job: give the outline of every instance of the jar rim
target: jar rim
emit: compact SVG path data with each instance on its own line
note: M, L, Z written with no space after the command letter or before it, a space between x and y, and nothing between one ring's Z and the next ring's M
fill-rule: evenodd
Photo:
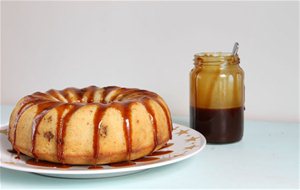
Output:
M234 55L230 52L198 52L200 53L196 53L195 56L199 56L203 57L201 56L216 57L225 57L232 56Z
M194 63L195 65L200 63L204 64L203 63L213 64L211 63L219 64L223 63L234 64L239 64L239 58L238 54L233 55L231 52L202 52L194 55Z

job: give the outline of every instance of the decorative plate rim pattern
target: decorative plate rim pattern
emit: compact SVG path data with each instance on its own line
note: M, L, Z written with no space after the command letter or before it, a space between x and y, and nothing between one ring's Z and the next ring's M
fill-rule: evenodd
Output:
M206 140L204 136L200 133L190 128L180 124L173 123L173 139L167 142L174 145L164 149L168 150L172 150L172 153L169 153L169 159L167 155L158 156L154 156L161 158L156 161L143 163L141 162L137 162L136 165L131 166L119 167L114 167L98 169L88 169L87 166L72 166L69 168L51 168L39 166L35 166L29 165L22 159L18 160L10 153L6 150L11 148L11 146L7 139L7 125L0 125L0 139L1 145L0 166L4 168L20 171L27 172L31 172L41 174L75 175L84 174L109 174L125 172L130 172L139 171L147 169L154 168L171 164L184 160L193 156L200 152L204 148L206 144ZM183 151L185 152L178 151L179 149ZM100 165L103 166L108 166L106 165Z

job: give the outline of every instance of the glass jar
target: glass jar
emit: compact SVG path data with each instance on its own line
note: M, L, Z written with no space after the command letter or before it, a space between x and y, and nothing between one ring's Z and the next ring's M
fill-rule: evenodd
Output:
M195 55L194 66L190 73L190 124L193 129L195 129L201 133L206 137L208 143L227 143L239 141L243 137L244 103L244 72L240 66L239 67L240 60L237 54L233 55L232 53L201 53Z

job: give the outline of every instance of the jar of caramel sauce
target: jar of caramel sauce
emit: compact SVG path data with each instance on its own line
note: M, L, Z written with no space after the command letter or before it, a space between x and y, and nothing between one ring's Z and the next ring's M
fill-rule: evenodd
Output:
M202 133L206 138L208 143L229 143L239 141L243 137L244 109L244 72L240 66L239 67L240 60L237 54L227 53L201 53L195 55L194 66L190 73L190 127Z

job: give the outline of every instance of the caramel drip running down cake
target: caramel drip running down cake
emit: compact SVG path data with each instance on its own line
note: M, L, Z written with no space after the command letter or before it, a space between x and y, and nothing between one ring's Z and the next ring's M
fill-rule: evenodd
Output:
M137 89L112 86L101 88L94 86L81 89L73 88L67 88L63 90L50 90L44 93L38 92L24 97L18 102L11 115L9 125L9 138L14 150L39 160L43 160L52 162L77 165L105 164L138 159L149 154L163 147L172 137L172 123L169 109L163 99L155 93L149 91Z

